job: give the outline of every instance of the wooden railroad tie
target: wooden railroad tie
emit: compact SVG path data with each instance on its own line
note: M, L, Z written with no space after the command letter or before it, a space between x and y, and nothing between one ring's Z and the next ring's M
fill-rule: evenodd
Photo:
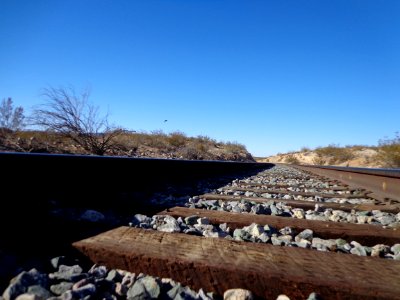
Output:
M274 199L270 198L256 197L234 196L223 195L213 194L205 194L198 196L201 198L207 200L237 201L244 200L257 203L265 203L269 201L280 202L284 203L295 208L301 208L307 210L309 209L314 210L316 203L322 208L331 208L335 210L341 210L349 212L353 209L358 210L368 211L375 210L380 210L384 212L398 213L400 210L400 206L396 205L382 204L383 205L361 204L335 203L329 202L318 202L299 200Z
M400 262L372 257L364 257L327 252L311 251L307 249L288 247L279 247L267 244L240 242L217 238L207 238L177 233L170 233L127 227L121 227L72 244L96 263L103 264L111 268L118 268L137 273L141 272L156 276L170 278L192 288L215 292L221 296L225 290L232 288L243 288L251 290L256 296L274 300L279 294L285 294L293 299L305 299L312 291L323 295L324 299L392 299L400 296Z
M364 193L355 195L351 194L337 194L317 192L299 192L287 190L271 189L266 189L246 188L234 187L230 187L228 188L227 188L222 189L226 191L228 190L233 191L248 192L246 191L253 192L259 194L267 193L272 194L279 194L292 195L308 197L312 197L316 196L324 198L336 198L351 199L366 198L370 198Z
M400 242L400 229L386 229L377 225L344 223L324 221L320 221L265 215L248 214L228 212L178 207L174 207L158 213L160 215L169 215L175 218L181 217L183 218L194 215L201 217L208 217L211 224L219 224L226 223L232 229L240 228L255 223L262 225L268 225L273 226L279 229L288 226L299 232L305 229L311 229L316 237L327 239L334 239L341 238L349 242L354 240L366 246L373 246L377 244L383 244L392 245Z
M289 184L272 184L254 183L242 182L238 182L237 185L238 187L242 187L246 186L251 187L272 188L308 188L306 187L301 187L302 184L291 185ZM325 188L321 188L321 189L337 191L350 191L352 192L357 190L364 191L366 190L364 189L360 189L350 188L346 186L330 186ZM233 189L236 186L232 186Z

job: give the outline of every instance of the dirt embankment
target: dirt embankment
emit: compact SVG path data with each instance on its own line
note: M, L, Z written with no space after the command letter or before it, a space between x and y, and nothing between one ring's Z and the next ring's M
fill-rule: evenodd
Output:
M363 167L379 168L385 166L383 162L378 159L378 150L372 147L359 147L355 148L343 148L331 149L324 151L318 149L312 150L293 152L261 158L255 159L259 162L284 163L320 165L333 165L340 166ZM344 149L342 150L336 150L338 149Z
M189 137L180 132L175 132L170 134L166 134L161 132L151 133L131 133L127 132L116 137L108 151L104 155L115 156L142 157L179 159L200 160L213 160L232 161L253 162L255 161L244 145L234 142L219 142L206 136L193 137ZM0 134L0 151L15 152L45 153L60 154L93 154L75 142L63 136L52 133L40 131L33 131L11 132L11 131L6 134Z

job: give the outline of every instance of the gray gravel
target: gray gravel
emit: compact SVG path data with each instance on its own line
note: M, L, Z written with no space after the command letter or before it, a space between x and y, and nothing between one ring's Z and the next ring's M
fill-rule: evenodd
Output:
M260 243L266 243L278 246L287 246L313 249L321 251L328 251L359 255L360 256L368 256L381 257L391 259L400 260L400 244L396 244L391 246L379 244L372 247L364 246L355 241L348 242L342 239L324 239L314 236L313 231L309 229L298 232L289 227L284 227L279 229L269 225L262 225L254 223L248 226L231 230L226 223L217 225L210 224L209 218L204 217L202 218L196 215L190 216L183 219L180 217L176 219L168 215L157 215L150 217L138 214L133 217L132 222L128 224L133 227L156 230L170 233L174 232L214 238L224 238L232 240Z
M202 299L207 300L216 298L212 293L207 293L201 289L199 291L195 291L170 279L160 278L146 275L142 273L138 274L116 269L109 270L104 266L94 265L91 269L84 272L82 267L78 264L72 265L65 265L61 264L50 273L42 273L35 269L22 272L12 280L0 299L9 300L38 299L60 300L75 299L104 299L108 300L119 299Z
M362 190L348 191L335 191L340 185L325 182L293 168L284 166L277 166L245 179L236 179L226 186L216 189L210 189L207 182L199 183L197 190L201 192L249 197L263 197L267 200L263 204L242 200L236 201L204 200L199 197L176 193L172 189L170 194L155 194L150 203L157 204L178 205L196 208L244 213L263 214L304 219L364 224L374 224L389 228L400 227L400 213L396 214L385 213L378 210L345 212L340 210L324 209L320 207L320 202L357 203L368 203L372 200L366 198L352 199L335 198L335 195L347 194L356 195L361 194ZM35 269L22 272L10 281L10 285L6 288L0 300L63 299L152 299L160 298L171 299L215 299L215 295L202 290L196 291L170 279L154 277L143 274L136 274L121 270L109 270L104 266L94 266L89 270L85 270L76 260L63 257L56 257L50 261L55 270L49 273L42 273ZM154 216L134 215L131 226L167 232L177 232L207 237L222 238L246 242L267 243L274 245L307 248L322 251L332 251L364 256L372 256L400 260L400 244L390 245L376 245L372 247L363 246L356 241L348 241L341 239L322 239L314 235L313 231L308 229L298 232L288 227L278 229L268 225L252 224L245 227L232 230L226 224L212 225L207 218L192 216L184 219L167 216ZM281 194L233 191L244 183L256 183L276 186L268 189L279 189L279 184L292 185L287 189L296 192L306 192L332 194L332 198L310 197ZM88 222L101 223L114 221L115 215L90 210L82 211L77 210L68 215ZM289 199L294 200L312 201L316 202L314 210L306 210L286 205L281 201ZM224 299L254 299L250 291L236 289L225 292ZM308 299L319 299L318 294L312 293ZM60 212L54 210L54 214L62 213L66 215L65 210ZM278 299L288 299L284 294Z
M299 170L285 166L276 166L254 176L241 180L235 180L231 183L214 191L215 194L251 197L263 197L269 199L277 199L310 201L332 203L348 203L352 204L373 203L373 199L362 197L362 190L344 191L337 191L333 189L340 187L338 184L332 184L322 181L316 177L314 177ZM331 197L308 196L296 195L289 195L286 193L264 192L236 191L235 189L240 188L242 183L253 184L259 184L272 185L272 187L252 187L252 189L275 190L316 193L331 194ZM336 198L335 195L360 195L360 198L349 199L341 198ZM281 184L291 185L287 188L279 188L280 183Z
M219 189L213 190L214 194L232 195L236 196L251 197L255 196L262 197L266 199L265 203L258 203L242 199L237 201L209 200L201 199L199 196L189 197L185 205L187 207L231 212L260 214L281 216L312 220L378 225L390 228L400 228L400 213L396 214L383 212L379 210L365 211L359 211L353 210L350 212L328 208L322 208L321 203L327 202L348 203L354 204L365 203L369 203L373 200L364 198L349 199L333 198L325 198L317 196L309 197L284 194L260 193L229 190L229 187L239 186L241 182L250 183L277 184L285 184L298 186L302 189L308 188L314 191L321 189L325 191L339 186L337 185L324 182L296 169L285 166L276 166L254 176L241 180L235 179L228 186ZM281 201L286 200L302 200L315 202L315 206L314 210L304 210L293 205L290 206Z
M400 213L396 214L384 212L379 210L365 211L360 211L352 210L351 212L347 212L340 210L336 210L329 208L323 208L316 202L314 210L305 210L301 208L294 208L284 203L273 200L268 200L264 203L260 203L244 200L234 201L212 200L206 200L196 196L195 197L191 197L185 205L186 207L211 210L241 213L247 213L263 215L270 215L303 219L312 220L327 221L349 223L381 225L390 228L395 228L400 227Z
M66 265L60 264L50 273L44 273L34 269L22 272L12 279L0 298L0 300L73 300L77 299L94 300L100 299L109 300L117 300L121 299L136 300L161 299L175 299L200 300L221 299L212 293L207 293L202 289L195 291L180 283L168 278L162 278L146 275L142 273L137 274L122 270L116 269L107 269L107 267L100 265L93 265L90 269L86 271L78 264L72 264L77 262L76 260L57 257L52 260L65 262L71 265ZM243 299L253 300L254 296L251 291L239 288L226 290L223 296L223 300L231 300ZM315 294L313 292L310 297Z

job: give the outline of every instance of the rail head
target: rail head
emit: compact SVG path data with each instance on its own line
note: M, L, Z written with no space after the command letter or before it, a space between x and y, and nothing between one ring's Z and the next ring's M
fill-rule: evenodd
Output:
M103 161L156 161L171 161L190 164L205 164L205 163L225 165L231 164L235 164L252 165L261 167L271 167L275 164L269 163L262 163L252 162L236 161L214 160L190 160L186 159L164 158L139 157L119 156L102 156L96 155L74 154L61 154L39 153L13 152L8 152L4 151L0 153L0 160L7 159L15 158L26 159L42 159L65 160L87 160L96 161L94 160Z
M333 170L341 171L346 172L356 173L372 175L388 177L396 178L400 178L400 168L373 168L351 167L331 166L309 165L299 165L302 167L315 168Z
M337 180L352 187L365 188L368 192L368 197L373 198L383 203L390 205L394 204L399 207L400 203L400 169L378 169L345 167L302 165L297 165L296 168L307 171L322 176L327 177L333 180Z
M185 182L226 175L231 176L241 173L256 173L263 169L271 168L273 164L264 163L264 164L245 162L218 161L182 160L175 159L143 158L84 155L50 154L15 153L0 153L0 164L2 171L0 178L5 187L17 182L22 186L33 188L46 186L46 189L53 189L58 190L68 188L86 187L90 186L97 187L107 186L109 189L114 188L118 189L125 188L131 189L143 186L149 187L175 183Z

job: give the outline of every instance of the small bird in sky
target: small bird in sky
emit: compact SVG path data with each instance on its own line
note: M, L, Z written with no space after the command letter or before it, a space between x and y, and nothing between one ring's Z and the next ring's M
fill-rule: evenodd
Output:
M167 122L169 120L164 120L164 122Z

